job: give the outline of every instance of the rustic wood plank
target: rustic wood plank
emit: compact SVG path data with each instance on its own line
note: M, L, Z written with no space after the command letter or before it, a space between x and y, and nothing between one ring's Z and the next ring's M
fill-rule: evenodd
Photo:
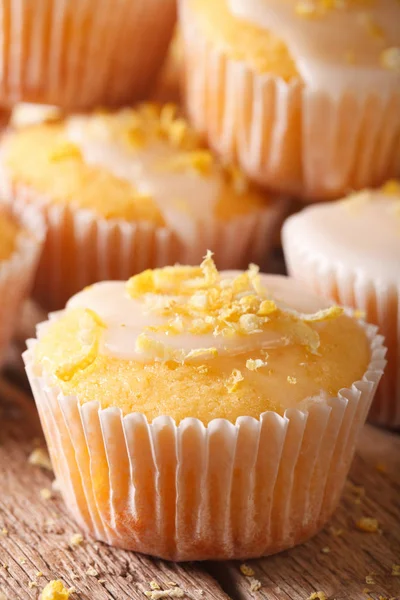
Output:
M150 590L149 582L155 580L165 589L169 589L168 582L175 582L186 593L185 597L194 600L205 598L212 600L225 600L229 598L202 566L191 564L180 566L128 552L113 549L88 539L78 546L72 548L69 543L71 536L80 531L69 517L58 494L47 500L41 497L41 489L51 489L52 473L28 464L28 457L35 446L44 444L43 438L37 438L40 429L33 401L6 382L0 381L0 388L0 521L0 590L8 600L35 600L40 596L40 591L49 580L60 578L69 586L74 586L78 592L72 598L82 600L137 600L145 598L143 591ZM88 567L92 567L98 572L97 576L86 575ZM29 588L29 581L38 583L38 587ZM35 577L36 572L44 572L42 577ZM1 534L3 527L8 531Z
M7 527L8 535L0 538L0 562L9 566L8 571L0 567L0 590L11 600L37 599L40 590L49 579L59 577L79 590L76 597L82 600L121 600L144 598L143 591L150 589L149 582L155 580L166 588L167 581L174 581L194 600L204 597L217 600L228 598L222 588L234 599L304 600L315 591L323 591L327 597L337 600L360 600L386 598L400 598L400 577L391 576L392 564L400 564L400 437L369 426L365 427L342 503L329 527L307 544L280 555L249 562L262 586L259 591L251 591L252 580L242 574L238 563L178 566L111 548L88 539L73 550L69 544L70 536L79 530L67 515L60 497L46 500L40 497L40 489L51 487L51 474L28 464L27 459L34 445L44 441L34 439L40 431L32 399L9 383L0 380L0 397L7 398L2 404L0 439L0 529ZM356 530L354 523L361 516L375 517L381 522L382 534L368 534ZM28 588L29 581L34 581L37 570L44 573L44 578L36 578L40 588ZM86 571L92 565L98 572L97 577L87 575ZM371 576L375 584L366 584L366 576ZM353 486L364 486L365 496L360 489ZM221 586L206 572L207 568Z
M245 577L240 571L238 563L226 563L223 568L217 565L211 571L229 593L239 600L252 598L274 600L305 600L314 592L323 591L328 599L337 600L400 599L400 577L392 575L392 564L400 564L400 436L367 425L363 432L341 504L328 527L313 539L299 547L275 556L247 562L263 586L258 592L251 592L251 578ZM354 523L363 516L378 518L381 533L367 533L357 530ZM367 585L367 576L374 582Z

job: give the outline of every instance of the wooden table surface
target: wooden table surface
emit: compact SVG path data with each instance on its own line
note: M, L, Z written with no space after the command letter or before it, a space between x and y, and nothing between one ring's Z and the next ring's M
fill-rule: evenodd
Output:
M86 537L78 546L70 546L71 536L80 532L69 516L57 491L48 499L44 490L52 490L52 472L29 464L28 459L33 449L44 445L33 401L27 392L3 378L0 385L0 600L36 600L48 580L61 578L65 584L77 588L70 600L137 600L145 598L144 592L151 590L150 582L155 580L168 595L153 594L154 598L174 596L197 600L205 599L216 600L231 599L306 600L317 592L323 592L328 600L400 599L400 576L393 575L394 565L400 565L400 437L369 426L365 427L340 507L329 525L312 540L302 546L272 557L249 561L249 566L255 571L252 579L242 574L239 563L193 563L178 565L111 548ZM368 533L357 530L354 523L363 516L379 519L380 532ZM255 592L255 579L261 583L261 588Z

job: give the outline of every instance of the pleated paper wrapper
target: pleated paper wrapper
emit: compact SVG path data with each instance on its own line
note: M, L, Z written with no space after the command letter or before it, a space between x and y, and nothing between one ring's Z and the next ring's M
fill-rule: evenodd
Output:
M338 198L347 191L382 184L387 178L400 176L400 88L388 95L376 89L373 94L366 95L355 89L333 96L311 89L298 79L287 82L276 76L257 72L243 62L230 59L220 46L208 40L198 24L195 12L190 6L190 0L181 0L179 13L184 55L184 87L186 107L193 126L204 135L215 151L229 162L236 161L247 175L268 188L301 197L308 202L318 199Z
M0 364L4 361L9 343L18 324L24 301L28 298L35 274L45 234L43 221L40 215L32 208L27 208L17 216L15 216L22 230L18 235L15 250L9 258L0 262ZM5 211L14 214L13 208L0 202L0 212Z
M262 267L266 265L269 253L276 240L276 235L288 211L289 203L287 199L281 198L266 203L265 207L224 221L210 215L204 220L196 219L176 212L175 220L179 225L179 231L145 222L131 222L120 220L106 220L89 211L77 209L70 205L52 204L44 197L24 186L16 185L9 181L4 168L0 168L0 192L20 211L33 204L40 209L46 221L48 232L34 288L34 295L39 304L49 310L56 310L64 307L68 299L86 286L102 280L125 280L148 268L161 267L178 263L192 265L200 264L208 248L215 253L215 261L219 269L246 268L251 261Z
M385 338L385 343L388 349L388 364L371 408L369 420L377 424L394 428L400 428L400 282L395 280L391 283L375 280L366 273L354 270L342 263L338 264L327 260L321 255L312 254L307 251L308 243L301 233L287 221L283 231L283 241L286 264L290 275L301 281L316 293L341 304L362 311L367 321L375 323L379 327L379 331Z
M176 18L176 4L174 0L82 0L75 2L68 0L41 0L37 2L28 2L20 0L1 0L2 15L0 33L2 39L0 97L2 104L11 106L17 102L34 102L57 105L70 109L129 104L145 96L162 65L174 27Z
M213 420L206 427L195 418L186 418L178 426L169 416L160 416L149 423L143 414L134 413L123 416L119 407L101 409L96 401L81 404L76 396L65 396L34 360L35 341L30 339L24 360L46 437L56 476L67 506L81 527L96 538L112 545L176 561L212 559L242 559L274 553L304 541L317 532L327 521L337 506L352 459L359 431L363 425L385 364L383 340L372 326L364 326L371 345L371 361L362 379L333 397L310 401L307 410L289 409L282 417L273 411L263 413L258 420L243 415L233 424L224 419Z

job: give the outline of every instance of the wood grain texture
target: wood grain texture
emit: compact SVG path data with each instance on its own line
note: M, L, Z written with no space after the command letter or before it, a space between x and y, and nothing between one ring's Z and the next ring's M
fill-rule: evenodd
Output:
M190 600L226 600L230 597L236 600L306 600L314 591L323 591L329 600L379 600L379 597L400 599L400 578L391 575L392 564L400 564L400 437L369 426L365 428L341 505L329 526L312 540L302 546L276 556L248 562L263 587L257 592L251 592L251 579L241 574L238 562L176 565L108 547L86 538L80 546L72 548L69 543L71 535L80 531L68 515L58 494L48 501L41 498L40 490L51 488L52 474L27 463L28 456L34 447L43 443L37 418L32 399L9 383L0 381L0 530L4 527L9 533L0 536L0 565L5 564L7 568L0 567L0 590L8 600L37 600L45 583L51 579L60 578L69 586L74 586L77 591L70 600L137 600L145 598L144 591L150 590L150 581L155 580L166 590L170 581L177 583ZM358 531L354 521L363 516L378 518L382 532L371 534ZM85 572L92 566L99 574L94 577ZM29 588L29 581L37 581L39 587ZM366 584L366 576L372 577L374 584ZM353 486L363 486L365 493ZM44 577L34 577L39 570Z
M251 579L243 577L235 563L224 564L223 572L218 566L212 572L221 582L225 589L239 599L255 598L273 600L305 600L314 592L322 591L331 600L378 600L400 598L400 578L392 575L393 564L400 564L400 436L367 425L363 431L341 504L330 523L320 534L305 544L282 554L249 562L262 586L259 592L250 592ZM366 533L358 530L354 524L362 517L371 517L379 520L380 533ZM367 584L367 578L371 577L373 584Z
M205 569L197 565L176 565L108 547L87 539L79 546L71 548L68 540L80 530L69 517L58 494L51 499L45 500L41 497L41 489L51 489L52 474L28 463L28 457L34 448L45 443L42 438L37 438L40 429L32 400L2 380L0 387L0 530L6 528L7 535L0 534L0 590L8 600L35 600L39 597L40 591L49 580L61 578L67 586L73 586L78 590L70 600L128 600L145 599L144 590L150 590L149 582L155 579L163 588L168 589L168 582L177 583L186 593L185 597L195 600L206 598L212 600L227 600L227 596ZM99 573L96 577L85 574L91 566ZM29 581L37 581L38 587L29 588ZM35 577L36 572L43 572L43 577Z

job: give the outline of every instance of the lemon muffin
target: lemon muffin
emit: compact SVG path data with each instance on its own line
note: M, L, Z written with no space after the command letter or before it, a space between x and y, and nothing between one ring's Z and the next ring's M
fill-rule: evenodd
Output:
M99 539L118 546L174 560L243 558L273 553L303 541L322 527L337 505L358 436L383 369L385 350L374 326L368 326L345 314L343 310L307 293L293 280L280 276L260 275L254 264L246 271L218 272L209 252L200 267L177 266L145 271L125 282L104 282L93 285L71 299L67 306L38 327L38 339L30 341L24 358L55 469L66 503L82 526Z
M176 0L118 0L81 0L77 3L66 0L49 0L37 3L0 0L1 14L0 38L2 44L0 90L0 101L3 106L11 106L18 102L53 104L72 110L97 106L117 106L143 98L151 87L164 59L173 32L176 19Z
M17 203L39 205L47 220L49 230L35 289L36 298L49 309L63 308L67 299L84 286L103 279L124 279L144 269L179 262L198 264L208 247L213 248L220 268L242 267L250 261L263 261L286 213L287 200L267 197L250 184L237 168L223 166L200 142L185 120L177 115L175 106L146 104L134 109L127 109L114 113L97 112L86 116L74 116L63 122L46 124L11 133L3 143L0 185L4 194Z
M183 71L182 41L179 30L177 29L171 42L167 56L162 69L157 79L155 86L150 95L152 100L160 102L174 102L180 105L181 99L181 83Z
M379 189L358 192L335 204L323 204L309 208L287 220L283 230L283 243L289 273L302 281L314 291L335 301L362 311L369 322L377 324L388 348L388 365L371 410L370 419L382 425L400 428L400 183L393 180Z
M265 186L303 197L306 201L335 198L353 189L382 184L385 179L400 175L400 4L394 0L180 0L180 23L184 40L185 86L188 112L195 127L206 135L211 145L225 158L238 161L244 171Z
M39 124L46 122L59 120L63 118L63 112L59 107L52 105L25 103L17 103L12 110L9 126L12 128L21 128Z
M25 211L23 215L17 218L9 206L0 204L0 363L3 361L7 348L20 316L23 302L28 296L37 265L44 235L44 227L41 218L31 210Z

